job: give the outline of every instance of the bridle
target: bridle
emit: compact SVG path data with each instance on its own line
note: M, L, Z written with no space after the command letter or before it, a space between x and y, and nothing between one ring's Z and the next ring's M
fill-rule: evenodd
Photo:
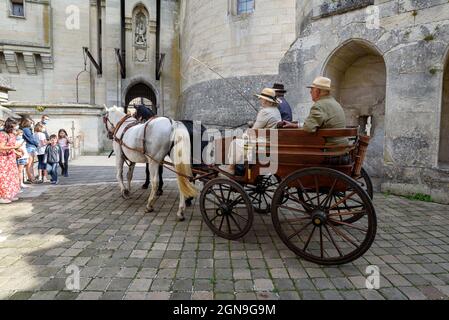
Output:
M114 125L110 120L108 116L108 114L107 114L103 116L103 122L105 126L107 131L107 135L110 140L112 140L114 139L114 135L116 131L116 127ZM112 132L109 128L108 123L111 125Z

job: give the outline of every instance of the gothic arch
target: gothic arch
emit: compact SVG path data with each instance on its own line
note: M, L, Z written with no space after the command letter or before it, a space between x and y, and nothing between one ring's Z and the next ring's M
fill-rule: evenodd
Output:
M387 78L387 67L383 56L381 52L375 45L368 41L361 39L352 39L343 43L331 53L324 65L323 74L332 79L333 85L333 94L345 109L348 125L353 126L360 125L364 131L369 117L372 123L371 134L372 139L368 151L366 164L366 168L370 175L377 177L382 177L383 173L385 132L385 105Z
M124 85L124 89L122 95L123 107L127 110L128 105L133 99L138 98L143 98L147 99L151 101L153 107L153 111L157 112L159 105L159 92L156 87L152 82L147 79L143 77L135 77L128 81Z

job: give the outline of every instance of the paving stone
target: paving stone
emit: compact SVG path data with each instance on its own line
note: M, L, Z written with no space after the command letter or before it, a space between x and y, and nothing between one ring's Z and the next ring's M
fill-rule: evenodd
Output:
M76 300L99 300L103 294L102 292L96 292L84 291L79 294Z
M254 289L257 291L271 291L275 288L274 287L272 280L268 279L255 279L254 282Z
M147 295L147 299L150 300L169 300L171 296L171 293L169 292L165 292L161 291L163 292L149 292Z
M152 282L152 280L150 279L134 279L128 289L129 291L136 292L148 292L151 286Z

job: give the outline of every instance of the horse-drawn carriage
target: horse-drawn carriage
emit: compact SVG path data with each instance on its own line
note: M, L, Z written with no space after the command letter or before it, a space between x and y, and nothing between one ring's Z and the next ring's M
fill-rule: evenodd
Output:
M369 139L358 134L358 127L345 129L323 129L313 134L300 130L283 129L276 130L277 142L270 141L270 130L251 130L248 132L257 138L252 150L258 155L264 153L277 161L276 171L267 174L263 169L267 164L245 161L243 175L223 177L208 175L200 197L200 208L204 221L214 233L226 239L235 240L241 238L248 233L252 225L255 211L259 213L271 213L272 222L276 231L284 243L298 256L314 263L325 265L343 264L357 259L367 251L374 240L376 232L376 215L372 202L373 192L371 180L362 167ZM224 159L229 140L222 139L216 158L219 161ZM326 138L348 138L349 145L327 145ZM208 167L209 171L225 174L216 167Z
M205 183L200 196L200 208L204 221L214 233L226 239L235 240L244 237L252 226L255 211L261 213L270 213L274 228L284 243L297 255L309 261L324 265L343 264L357 259L368 250L375 238L377 222L372 200L373 192L370 179L362 167L368 144L369 138L358 134L358 128L324 129L312 134L299 129L259 130L249 130L248 135L256 137L247 146L249 155L255 154L255 161L245 160L242 176L229 175L214 164L203 164L194 168L195 178L188 174L190 170L189 159L184 159L191 144L188 130L182 123L161 117L140 125L115 107L106 111L104 122L108 133L113 137L118 171L117 176L123 197L128 198L135 164L149 162L152 179L152 189L147 206L147 212L153 211L158 183L157 173L159 165L168 163L163 160L169 152L174 163L172 169L178 176L178 186L180 190L180 202L177 214L180 220L184 220L185 198L197 193L189 181L201 180ZM214 163L226 163L228 148L232 139L225 138L215 141ZM123 185L123 162L129 162L128 185ZM268 154L276 163L276 168L271 170L271 164L258 160ZM336 137L348 141L344 145L325 142ZM278 138L270 141L271 136Z

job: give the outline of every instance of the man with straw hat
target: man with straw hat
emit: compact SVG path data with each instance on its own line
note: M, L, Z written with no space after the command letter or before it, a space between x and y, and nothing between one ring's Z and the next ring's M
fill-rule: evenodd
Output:
M335 128L346 128L346 119L344 111L341 105L330 95L331 87L331 79L320 76L313 81L312 85L308 86L314 104L311 109L309 115L305 121L303 128L309 132L315 132L320 128L326 129ZM326 141L329 144L348 144L347 138L327 138ZM282 127L287 128L298 128L301 126L296 122L283 121Z
M261 109L258 114L255 122L252 126L253 129L275 129L282 120L279 108L280 101L276 98L276 93L274 89L270 88L264 88L260 94L255 94L259 99L261 105ZM236 164L240 164L243 163L244 153L244 141L241 139L234 139L230 147L228 156L230 165L224 165L220 166L220 169L234 176Z

